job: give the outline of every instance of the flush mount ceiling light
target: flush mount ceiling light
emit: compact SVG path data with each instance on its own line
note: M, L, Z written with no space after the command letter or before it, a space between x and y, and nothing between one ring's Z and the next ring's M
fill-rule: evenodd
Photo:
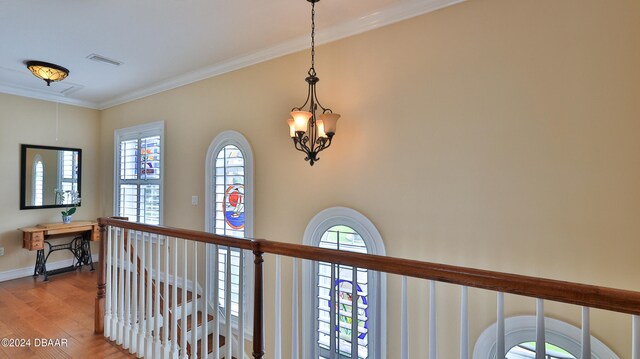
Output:
M312 21L311 36L311 66L308 72L308 76L305 80L308 84L308 93L307 98L304 104L298 107L294 107L291 112L291 117L288 121L290 129L290 136L293 140L296 149L306 154L305 161L308 161L312 167L318 159L317 154L321 151L329 147L336 130L336 123L341 115L332 113L331 109L323 107L318 101L316 93L316 85L319 80L314 67L315 49L315 3L320 0L306 0L312 4L311 21ZM323 111L317 118L316 114L318 107ZM309 110L304 112L303 108L309 103Z
M69 75L69 70L63 67L58 65L40 61L27 61L25 64L30 71L37 77L43 80L47 83L47 86L50 86L50 83L63 80Z

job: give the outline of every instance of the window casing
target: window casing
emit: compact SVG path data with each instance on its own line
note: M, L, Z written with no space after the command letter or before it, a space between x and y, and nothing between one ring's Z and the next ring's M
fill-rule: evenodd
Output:
M305 262L303 264L304 277L303 300L303 358L322 358L344 357L353 358L386 358L386 279L383 273L377 273L360 268L321 262ZM342 207L334 207L323 211L314 217L307 227L304 237L304 244L326 248L354 252L384 255L385 251L381 238L374 225L363 215L351 209Z
M164 143L164 121L154 122L154 123L116 130L115 141L115 164L114 213L118 216L128 217L130 221L156 225L163 224L163 210L162 205L163 201Z
M235 131L225 131L220 134L212 141L207 155L206 170L206 230L211 233L242 238L251 238L253 234L253 157L251 148L247 140L239 133ZM250 336L252 328L252 308L253 270L250 253L242 253L238 250L232 249L230 254L231 264L231 304L232 324L236 327L239 308L239 299L240 285L242 285L245 299L244 318L245 336ZM218 246L218 307L222 314L225 310L225 287L227 252L227 247ZM207 265L213 265L214 246L207 245ZM240 257L241 253L244 259L243 274L244 278L240 279ZM209 288L214 289L211 282ZM226 317L222 321L226 323Z

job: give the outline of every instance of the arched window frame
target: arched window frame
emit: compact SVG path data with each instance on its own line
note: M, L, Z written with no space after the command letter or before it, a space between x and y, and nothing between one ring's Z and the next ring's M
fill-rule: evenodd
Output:
M553 318L545 317L545 341L558 346L566 350L577 358L581 357L581 329L562 321ZM524 342L535 342L536 338L536 316L517 316L505 318L505 348L507 351L514 346ZM497 342L496 323L485 329L476 342L473 353L473 359L495 359ZM591 336L591 349L593 359L620 359L615 353L603 343L595 337Z
M324 233L331 228L338 225L348 226L357 232L363 240L369 254L386 255L382 238L375 226L367 217L353 209L344 207L332 207L319 212L309 223L304 233L303 244L318 247ZM371 283L372 289L369 293L369 303L375 303L377 309L370 314L371 327L376 329L373 336L369 338L369 358L386 359L386 344L387 330L386 311L387 307L386 294L386 273L373 272L374 279ZM317 333L316 328L317 322L314 293L315 293L314 262L310 261L303 261L303 291L302 295L303 301L302 305L303 315L303 358L317 358L318 353L316 353Z
M205 178L205 231L215 234L215 224L210 215L215 209L216 202L215 193L215 175L216 159L220 151L230 144L236 147L243 153L245 171L245 189L244 200L245 222L245 238L253 238L254 200L254 168L253 151L248 141L240 132L229 130L218 134L211 143L207 152ZM244 276L243 280L245 301L248 305L244 307L244 331L246 339L252 339L253 327L253 288L254 268L250 252L244 251ZM214 249L212 245L207 245L206 256L206 270L211 272L211 266L214 256ZM218 298L217 293L212 293L213 286L210 282L210 291L210 298ZM235 330L237 330L237 319L233 318L232 322ZM221 323L226 323L226 318L221 314Z

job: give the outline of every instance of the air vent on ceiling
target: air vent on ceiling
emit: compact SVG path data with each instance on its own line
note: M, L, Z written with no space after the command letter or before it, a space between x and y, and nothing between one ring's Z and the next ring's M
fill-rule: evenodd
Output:
M60 93L66 96L68 96L83 88L80 86L70 86L70 87L63 89L65 90L60 91Z
M96 54L91 54L86 57L89 59L97 62L101 62L109 64L116 66L118 66L122 65L122 62L116 60L110 59L100 55Z

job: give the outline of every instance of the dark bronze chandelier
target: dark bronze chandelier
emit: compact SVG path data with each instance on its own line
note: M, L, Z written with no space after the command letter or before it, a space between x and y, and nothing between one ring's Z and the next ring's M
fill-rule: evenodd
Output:
M312 19L311 44L311 66L305 80L308 84L308 93L305 103L298 107L294 107L291 111L291 117L288 121L290 129L290 136L293 140L296 149L306 154L305 161L308 161L312 167L315 162L319 160L318 153L329 147L336 132L336 125L340 115L334 114L330 108L326 108L321 105L317 98L316 85L319 80L314 67L315 53L315 3L320 0L306 0L312 4L311 21ZM321 108L321 114L317 116L318 108ZM309 105L308 112L302 109Z

